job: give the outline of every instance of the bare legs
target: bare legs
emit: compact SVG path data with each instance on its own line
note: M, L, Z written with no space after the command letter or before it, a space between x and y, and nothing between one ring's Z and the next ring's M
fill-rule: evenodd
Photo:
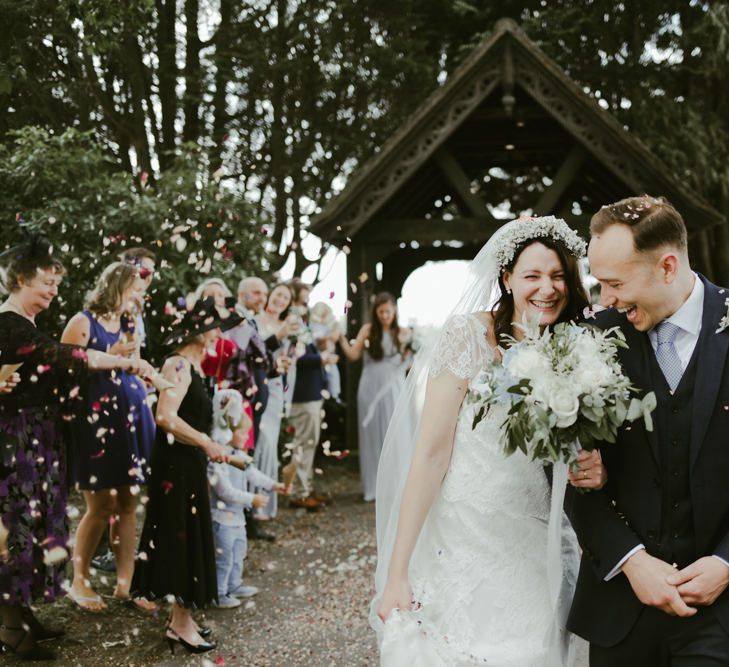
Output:
M115 557L117 569L117 583L114 593L115 597L124 598L129 597L134 567L134 556L136 537L136 497L131 493L130 487L126 486L117 490L114 520L111 527L110 541Z
M130 589L134 568L134 556L136 537L136 497L131 493L129 485L116 489L107 489L96 491L83 491L87 509L78 527L75 538L73 563L74 575L71 591L72 596L80 607L89 611L100 611L106 608L106 604L101 600L90 586L89 577L89 565L104 530L112 519L110 542L115 555L117 567L117 583L114 593L115 598L125 599L130 597ZM137 606L145 610L154 610L157 605L141 600Z

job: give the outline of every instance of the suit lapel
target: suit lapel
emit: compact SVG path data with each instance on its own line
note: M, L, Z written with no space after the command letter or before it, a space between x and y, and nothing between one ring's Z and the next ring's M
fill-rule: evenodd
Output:
M692 469L700 451L714 408L724 372L726 358L729 347L729 331L716 332L720 320L727 312L726 300L729 296L729 292L719 288L706 280L703 276L699 276L705 285L704 306L701 331L698 342L697 372L693 395L692 422L690 444L690 469Z

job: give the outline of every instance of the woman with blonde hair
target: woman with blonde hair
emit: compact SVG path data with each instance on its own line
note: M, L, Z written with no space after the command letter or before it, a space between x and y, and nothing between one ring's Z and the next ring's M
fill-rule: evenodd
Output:
M149 463L155 431L154 419L147 402L147 388L140 379L124 371L94 373L82 387L71 426L73 436L72 473L75 484L83 493L88 508L77 529L74 550L74 578L68 595L83 610L98 612L107 606L89 585L90 561L107 524L111 524L111 543L117 562L117 582L113 597L130 601L129 591L134 567L134 548L136 537L136 485L144 482ZM85 309L70 320L62 336L62 342L132 358L139 358L139 345L133 331L134 314L138 310L145 286L136 266L116 261L104 270L86 300ZM135 606L151 612L157 607L144 600L134 600Z

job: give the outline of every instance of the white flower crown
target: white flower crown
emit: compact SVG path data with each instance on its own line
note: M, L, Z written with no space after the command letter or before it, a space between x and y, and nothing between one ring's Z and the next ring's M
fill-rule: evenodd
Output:
M563 243L566 247L576 258L580 259L586 256L587 244L565 221L554 216L544 216L531 218L521 218L512 221L503 226L494 234L492 254L501 271L512 262L518 248L526 241L538 238L550 238Z

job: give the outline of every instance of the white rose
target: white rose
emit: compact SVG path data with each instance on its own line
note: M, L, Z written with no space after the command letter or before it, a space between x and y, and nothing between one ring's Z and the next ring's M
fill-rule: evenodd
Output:
M554 387L550 394L549 407L557 418L556 426L559 428L565 428L570 426L575 423L579 412L579 400L573 389L566 387Z
M532 395L535 400L545 406L549 405L553 384L554 377L552 373L546 374L546 373L532 381Z
M574 371L573 376L574 381L581 389L581 393L590 393L597 387L608 385L612 378L613 374L611 369L601 361L594 359L590 361L586 360L580 363Z
M523 378L534 379L538 378L549 370L547 362L543 355L539 353L536 349L529 347L525 347L515 350L508 358L508 371L515 377L520 379Z
M586 363L592 361L598 357L600 351L600 347L595 339L588 333L588 332L584 332L578 337L572 353L580 363Z

